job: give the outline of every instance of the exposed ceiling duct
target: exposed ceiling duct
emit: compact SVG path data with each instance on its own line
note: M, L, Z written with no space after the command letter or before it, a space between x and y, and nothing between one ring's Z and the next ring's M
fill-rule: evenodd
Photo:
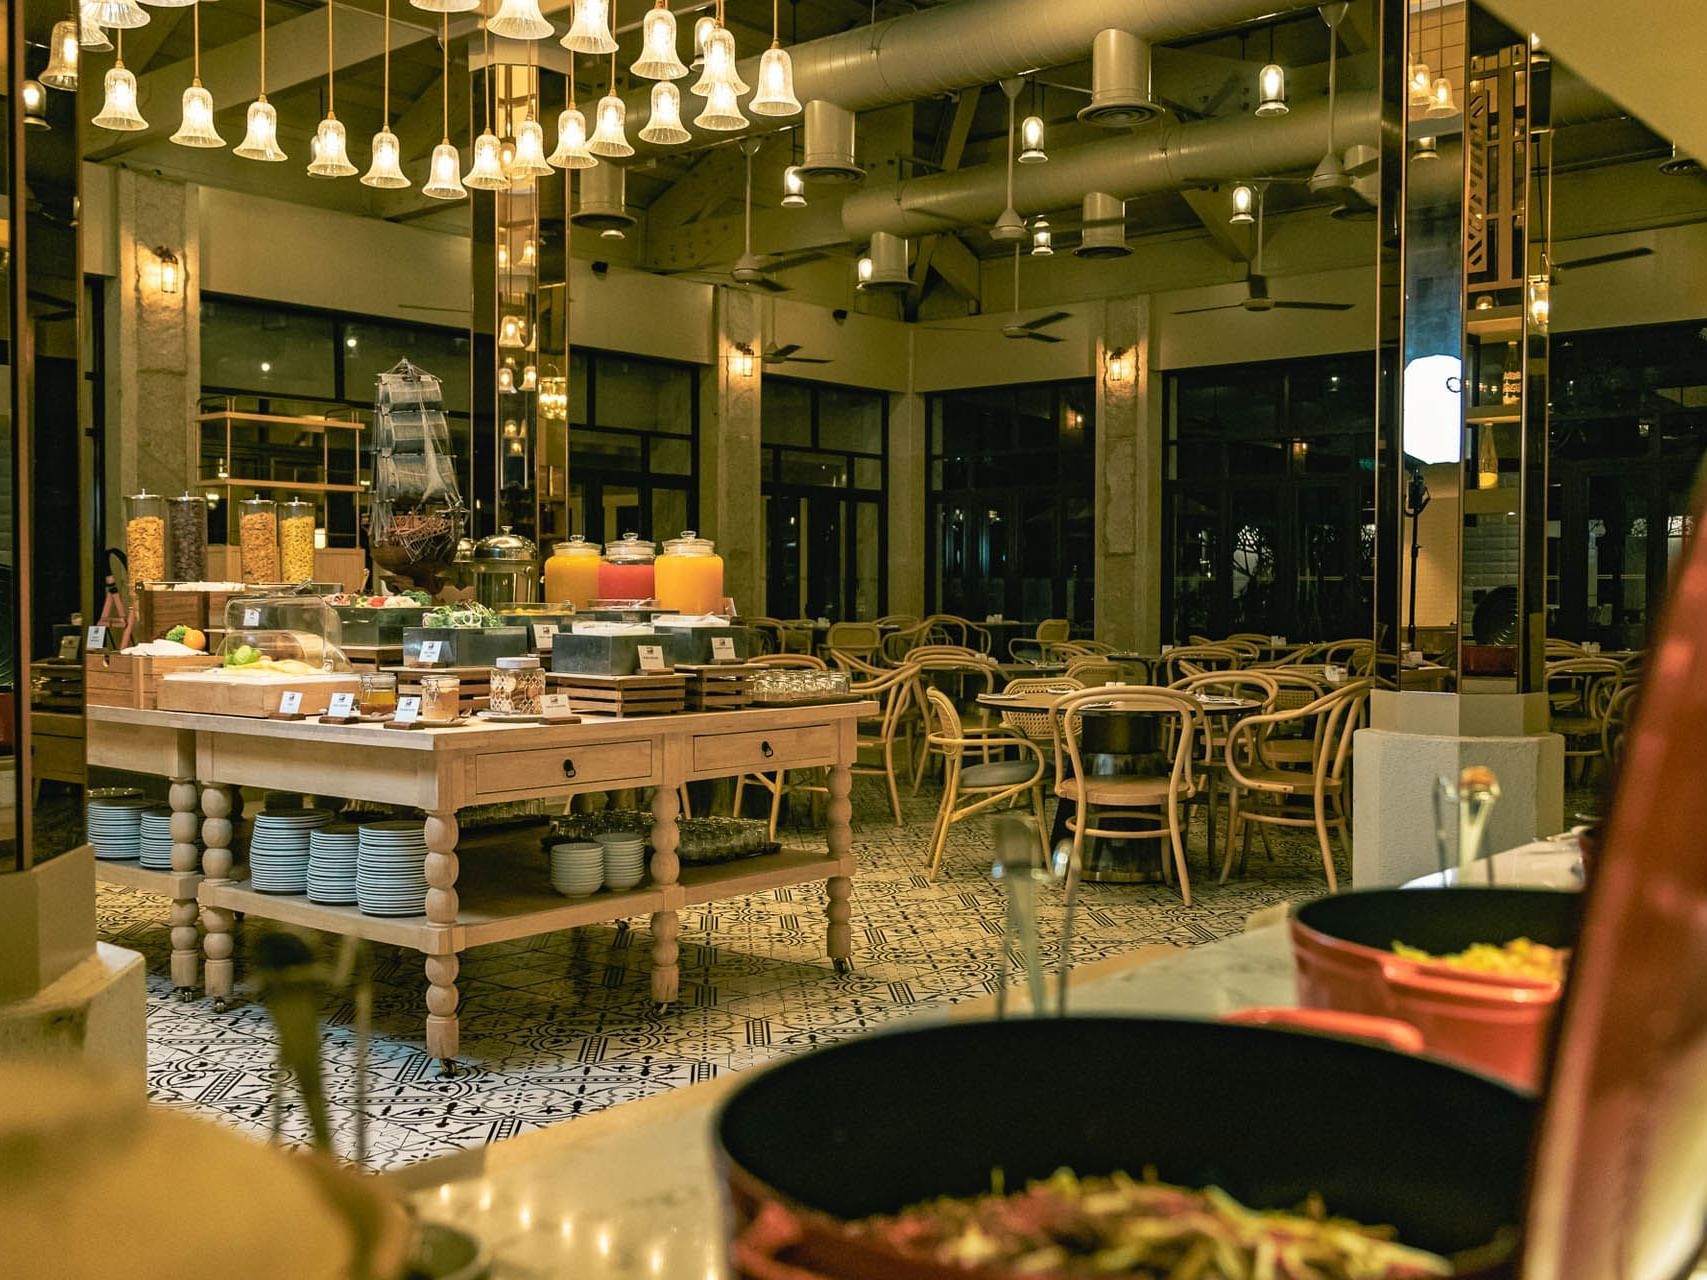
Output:
M1092 46L1092 95L1090 103L1078 112L1077 118L1083 122L1111 128L1139 125L1155 118L1163 111L1153 100L1151 94L1152 57L1150 43L1129 31L1107 29L1097 33Z
M626 169L614 164L601 164L582 171L577 186L580 200L570 219L574 225L594 229L611 238L620 238L628 228L636 224L636 218L626 210Z
M906 240L883 232L878 232L872 235L867 256L861 260L857 288L863 291L895 291L908 289L912 284L908 271L908 245Z
M806 101L804 109L804 143L803 158L798 168L801 178L816 183L847 183L861 181L865 175L855 162L856 119L853 112L823 98Z
M1101 191L1085 195L1082 208L1084 227L1081 243L1072 250L1076 257L1095 259L1123 257L1132 253L1125 236L1124 201Z

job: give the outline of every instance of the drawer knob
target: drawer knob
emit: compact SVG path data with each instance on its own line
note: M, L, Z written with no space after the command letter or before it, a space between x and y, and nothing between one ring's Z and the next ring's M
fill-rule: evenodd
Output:
M775 751L770 742L766 740L761 742L761 752L764 758L769 759L774 757Z
M576 775L576 768L571 758L565 758L562 762L562 770L563 774L566 779L573 779Z

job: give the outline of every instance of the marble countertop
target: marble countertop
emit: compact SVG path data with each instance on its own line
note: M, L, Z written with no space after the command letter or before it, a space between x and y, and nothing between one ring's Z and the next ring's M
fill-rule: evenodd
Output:
M726 1280L721 1191L713 1160L710 1126L713 1109L742 1079L734 1074L480 1148L407 1168L391 1175L424 1218L451 1223L480 1237L493 1255L492 1280L582 1275L693 1280ZM1190 950L1150 948L1076 971L1069 1002L1073 1012L1213 1017L1255 1005L1297 1003L1286 928L1271 925ZM986 1003L926 1013L923 1022L988 1014Z

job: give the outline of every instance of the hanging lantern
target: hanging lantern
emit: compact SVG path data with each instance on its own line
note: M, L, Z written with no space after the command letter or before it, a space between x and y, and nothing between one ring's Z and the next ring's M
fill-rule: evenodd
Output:
M772 46L761 55L758 78L758 89L748 106L757 115L777 117L799 114L803 108L794 93L792 63L788 52L774 42Z
M1285 76L1283 68L1274 62L1262 67L1259 76L1259 104L1253 113L1259 117L1277 117L1287 114L1289 109L1286 101Z
M78 36L80 47L85 50L97 52L112 50L113 46L102 27L93 18L90 4L82 4L79 9Z
M626 110L623 100L613 93L609 93L600 100L596 112L596 128L588 144L588 149L592 154L603 157L625 157L634 155L634 149L627 139L625 130Z
M88 18L103 28L110 30L127 30L139 28L148 24L150 17L134 0L91 0L88 9Z
M1046 218L1039 217L1033 222L1031 256L1052 256L1054 251L1052 245L1052 233Z
M497 389L502 394L514 394L516 390L514 375L512 368L507 364L500 367L497 372Z
M51 125L45 114L47 94L46 89L42 83L33 79L25 79L20 86L20 96L23 108L25 126L29 128L50 129Z
M750 122L741 112L734 88L726 81L720 81L714 85L703 109L693 122L697 127L714 131L737 131L748 127Z
M718 25L715 16L708 14L697 19L694 28L694 56L689 69L698 70L703 68L705 47L711 33Z
M545 152L543 127L530 117L519 126L515 141L515 153L511 165L512 176L526 178L548 176L553 170L547 160Z
M675 84L666 80L654 84L651 95L651 110L647 123L639 132L639 137L647 142L660 145L671 145L690 142L692 134L682 125L680 93Z
M215 148L225 146L225 141L215 129L212 95L201 84L198 78L183 92L181 125L169 140L178 145L200 148Z
M1429 102L1424 112L1425 117L1440 118L1458 114L1452 84L1446 77L1442 76L1435 79L1431 88Z
M807 206L804 181L798 165L790 165L785 170L783 176L783 195L780 203L784 207L795 208Z
M493 190L507 188L510 183L503 171L500 139L489 129L485 129L475 140L473 150L473 164L462 180L467 187L482 190Z
M467 194L460 177L460 158L456 147L447 140L435 147L430 164L429 179L422 189L423 195L441 200L457 200L465 198Z
M344 125L329 111L327 117L320 122L311 144L313 158L306 171L312 176L330 178L356 176L360 171L349 159L347 151L347 137Z
M119 60L106 72L103 83L104 99L101 112L91 120L95 126L114 131L139 131L147 128L147 123L137 110L137 91L135 77Z
M495 35L505 38L521 40L537 40L547 38L554 34L553 26L544 18L537 0L502 0L499 11L486 22L486 28Z
M677 52L677 25L675 16L667 6L667 0L658 0L657 6L647 12L642 22L642 51L630 69L633 75L654 80L674 80L688 75L688 67L681 62Z
M714 86L720 82L728 82L735 96L747 93L750 88L739 79L736 69L736 48L733 35L724 27L719 25L707 35L701 77L689 91L699 96L709 97Z
M521 389L525 391L533 391L537 389L538 383L537 371L534 365L524 365L521 382Z
M1231 197L1233 210L1228 223L1235 225L1248 225L1254 221L1254 191L1248 184L1238 184L1232 190Z
M399 189L409 187L410 181L400 168L401 151L399 138L387 127L383 127L372 138L370 170L359 179L363 184L371 187L385 189Z
M1407 84L1407 93L1409 105L1414 108L1426 107L1431 99L1432 78L1427 62L1419 62L1411 66Z
M1550 278L1544 274L1530 277L1527 283L1527 309L1530 326L1535 332L1547 333L1550 319Z
M573 21L570 29L561 42L563 46L573 52L600 55L614 53L618 46L609 29L609 0L575 0Z
M1045 163L1048 158L1044 149L1045 133L1045 124L1041 117L1033 114L1025 118L1020 127L1020 135L1022 148L1017 157L1018 162L1024 164Z
M555 150L547 159L549 164L564 169L582 169L594 167L599 162L588 149L585 119L578 109L571 107L560 113L558 125L558 142Z
M498 342L499 347L518 349L526 347L525 332L525 320L518 315L506 314L501 321Z
M282 161L288 158L278 145L276 111L263 95L250 104L247 114L245 139L234 151L234 155L258 161Z
M80 30L78 20L65 19L54 24L49 42L50 54L49 60L40 77L40 83L49 88L72 91L77 89L80 52Z

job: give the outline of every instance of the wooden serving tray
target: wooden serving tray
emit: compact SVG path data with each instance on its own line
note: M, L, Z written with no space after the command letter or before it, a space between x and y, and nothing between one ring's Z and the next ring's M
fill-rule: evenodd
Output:
M684 675L673 673L615 676L573 673L547 673L548 683L569 696L571 706L575 711L619 717L677 713L685 710L687 681Z
M305 716L321 715L327 710L332 694L346 692L359 695L360 685L357 675L332 673L294 676L269 674L244 677L227 677L208 670L166 675L159 682L157 709L265 718L276 715L282 694L293 690L302 694L300 713Z
M220 659L211 655L156 656L100 652L86 655L84 667L85 700L91 705L113 706L137 709L157 709L160 682L167 675L209 670L218 666Z
M698 711L742 709L752 705L752 677L761 667L740 663L724 663L704 665L678 665L675 670L687 676L686 696L688 709Z

